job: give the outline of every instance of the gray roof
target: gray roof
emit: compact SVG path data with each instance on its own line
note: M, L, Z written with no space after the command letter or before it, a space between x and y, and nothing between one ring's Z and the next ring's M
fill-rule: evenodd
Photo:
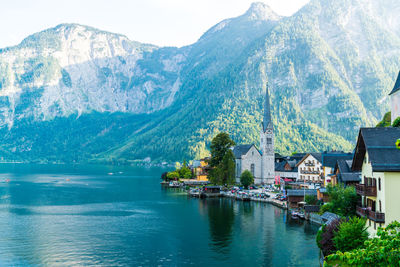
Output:
M364 160L365 154L367 152L374 172L400 172L400 150L395 147L396 140L400 138L400 128L394 127L379 127L375 128L360 128L355 154L353 159L352 168L353 171L360 171Z
M317 195L317 190L315 189L288 189L287 191L287 195L290 196L304 196L304 194L307 195Z
M335 168L336 163L337 161L342 159L345 160L350 160L353 158L353 154L352 153L336 152L326 152L322 153L322 162L321 162L324 167L328 167Z
M351 168L352 162L352 160L349 160L341 159L337 161L335 168L335 174L337 170L339 170L338 181L341 182L360 182L361 180L361 173L359 172L353 172Z
M247 153L254 144L247 144L243 145L238 145L233 148L233 153L235 157L235 158L239 159L240 158Z
M341 182L360 182L361 180L361 173L359 172L355 172L351 173L342 173L340 177Z
M264 109L263 126L263 132L265 132L267 128L272 128L272 124L270 108L269 93L268 84L267 84L265 100Z
M336 214L330 212L326 212L321 215L322 220L327 224L330 224L333 220L341 218L340 217L340 216Z
M397 79L394 86L392 90L389 94L389 95L393 94L398 91L400 90L400 71L397 78Z
M283 162L275 162L275 171L282 171L280 172L286 171L285 168L284 168L287 162L285 161L281 161Z

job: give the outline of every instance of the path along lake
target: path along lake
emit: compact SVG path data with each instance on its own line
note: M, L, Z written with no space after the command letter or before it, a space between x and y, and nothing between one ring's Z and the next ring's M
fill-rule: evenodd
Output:
M319 227L302 221L293 220L282 210L267 203L239 202L229 199L212 199L204 200L189 198L185 194L173 189L163 189L160 185L160 175L165 170L157 168L136 168L130 167L92 166L1 164L0 172L0 266L86 266L90 265L111 266L312 266L318 266L318 250L314 238Z

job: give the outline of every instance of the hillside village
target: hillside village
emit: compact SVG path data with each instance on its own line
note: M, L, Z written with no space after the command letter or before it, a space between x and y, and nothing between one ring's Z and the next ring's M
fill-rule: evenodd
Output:
M378 227L387 225L396 220L400 222L400 210L397 206L400 200L398 192L400 188L400 127L388 127L360 128L358 135L357 144L352 152L332 151L301 153L294 153L288 156L283 156L274 152L274 138L273 127L270 112L270 103L267 86L265 99L264 116L260 128L260 149L253 144L240 144L231 148L234 156L235 166L235 183L240 185L240 177L245 171L250 172L254 179L254 188L269 188L279 188L281 197L274 202L285 208L292 209L297 209L305 204L306 196L314 196L322 203L330 202L326 187L340 185L347 187L354 187L358 197L356 212L358 216L365 218L371 236L376 235ZM187 185L205 185L209 183L208 176L211 168L209 164L210 158L204 158L200 160L194 160L192 164L188 166L192 171L194 179L181 180ZM389 95L391 104L391 119L390 124L396 126L400 125L400 71L395 84ZM216 190L211 186L208 190Z

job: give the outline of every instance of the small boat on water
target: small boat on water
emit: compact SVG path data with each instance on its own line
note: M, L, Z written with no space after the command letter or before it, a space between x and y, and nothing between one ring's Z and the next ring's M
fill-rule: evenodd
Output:
M244 193L240 193L236 194L236 200L246 201L250 201L250 196L248 194Z
M291 218L294 219L298 219L299 217L299 213L296 211L291 211Z
M180 183L176 181L172 181L169 183L169 187L172 188L179 188L180 187Z
M298 215L299 218L304 219L305 219L305 214L303 212L299 212Z
M193 197L200 197L201 192L200 189L193 189L189 191L189 195Z

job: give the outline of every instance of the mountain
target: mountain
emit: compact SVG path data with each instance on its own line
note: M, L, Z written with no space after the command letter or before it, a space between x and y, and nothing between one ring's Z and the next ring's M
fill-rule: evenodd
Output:
M352 150L359 127L374 125L389 108L387 94L400 67L400 30L399 8L394 0L313 0L291 17L280 17L264 3L253 3L248 11L241 16L222 21L203 34L196 43L182 48L162 47L130 41L127 37L76 24L63 24L28 37L16 46L0 50L0 131L3 137L0 143L0 158L13 160L88 161L130 161L150 157L155 161L188 159L206 155L209 142L220 131L227 131L237 143L258 142L265 87L269 83L273 119L276 135L277 152L284 153L335 149Z

